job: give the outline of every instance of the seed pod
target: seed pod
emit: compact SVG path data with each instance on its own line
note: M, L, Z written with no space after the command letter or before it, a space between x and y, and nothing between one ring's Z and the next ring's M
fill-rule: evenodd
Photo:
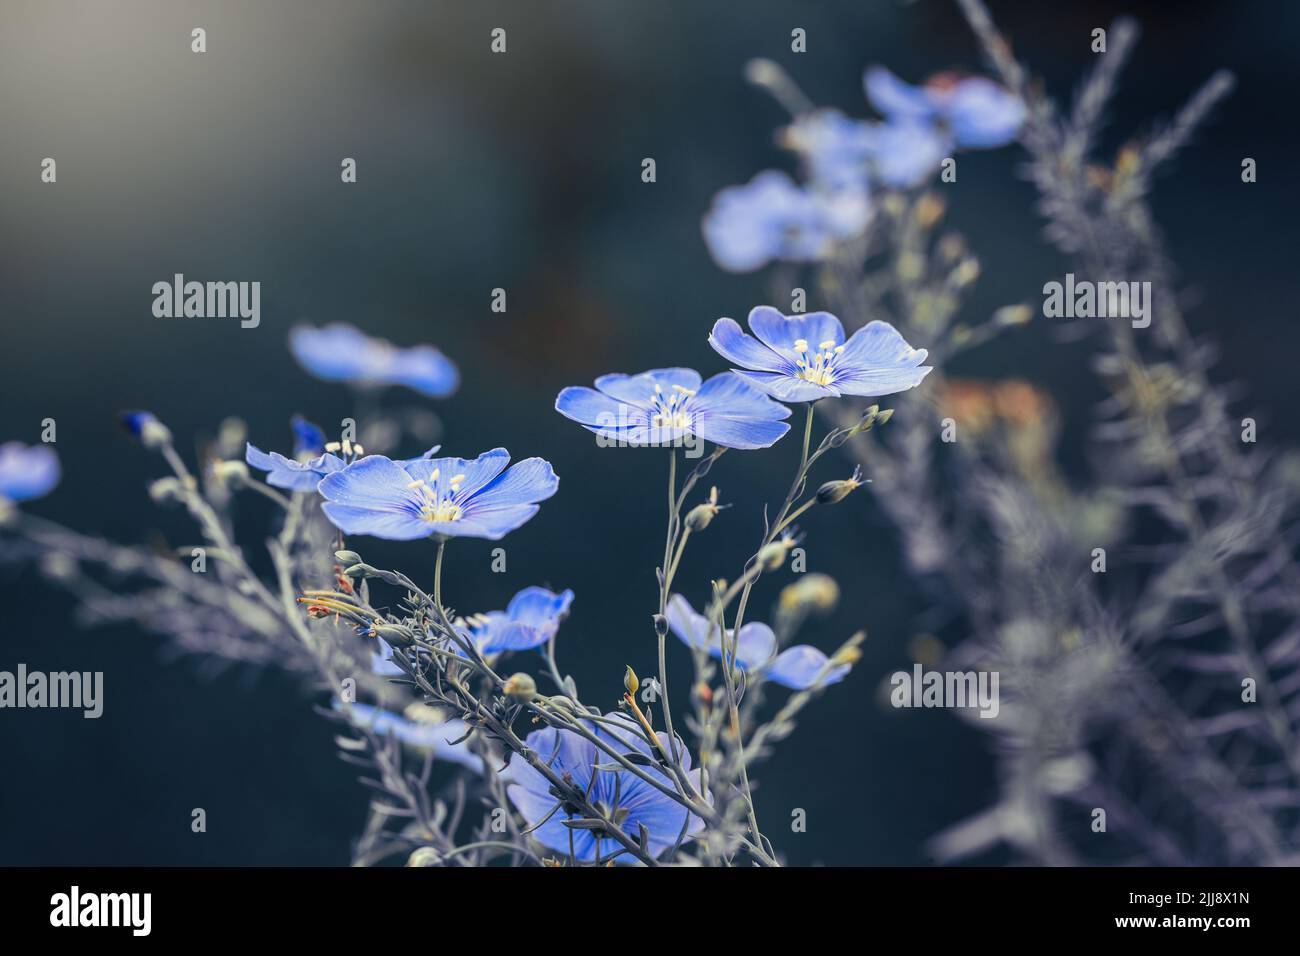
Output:
M537 693L537 686L534 680L530 675L520 672L512 675L504 682L503 691L507 696L523 701L531 700Z

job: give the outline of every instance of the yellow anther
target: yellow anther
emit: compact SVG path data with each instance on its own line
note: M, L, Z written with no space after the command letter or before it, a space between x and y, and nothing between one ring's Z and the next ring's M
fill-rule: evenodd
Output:
M835 348L835 344L834 340L827 340L820 343L818 347L822 350L830 350Z
M803 353L808 351L808 342L804 339L797 339L794 344L794 349L798 352Z

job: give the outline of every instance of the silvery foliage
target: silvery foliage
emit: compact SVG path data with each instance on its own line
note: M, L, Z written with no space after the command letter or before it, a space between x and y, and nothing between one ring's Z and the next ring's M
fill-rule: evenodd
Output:
M1300 839L1300 577L1296 556L1300 463L1295 452L1242 442L1241 416L1229 415L1230 388L1211 379L1214 347L1190 335L1180 305L1182 296L1147 200L1155 174L1184 147L1233 85L1230 75L1216 72L1171 120L1130 141L1109 163L1094 156L1098 132L1138 33L1134 23L1122 19L1109 29L1109 47L1065 109L1043 92L995 29L981 0L959 0L997 77L1029 106L1021 141L1049 240L1080 274L1104 279L1151 281L1156 312L1149 330L1109 319L1060 327L1061 339L1085 343L1106 396L1095 410L1088 478L1067 481L1055 463L1060 423L1040 391L1022 383L983 386L946 379L949 360L1022 324L1039 306L1011 306L974 327L956 321L962 292L979 271L956 234L933 239L943 208L935 193L890 195L865 239L842 248L820 272L820 290L841 317L890 319L908 339L925 342L936 370L913 401L930 401L934 413L900 415L895 427L849 443L871 475L877 503L897 524L908 564L932 601L924 626L954 636L953 665L1000 671L1003 700L999 719L970 723L993 737L1000 794L994 806L938 835L930 848L940 860L1019 858L1038 863L1294 864ZM957 440L944 442L938 422L951 418Z

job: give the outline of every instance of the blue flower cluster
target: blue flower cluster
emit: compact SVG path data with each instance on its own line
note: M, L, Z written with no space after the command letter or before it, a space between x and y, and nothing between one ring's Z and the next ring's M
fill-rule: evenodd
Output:
M880 66L867 69L863 82L868 101L883 118L878 121L856 120L835 109L819 109L801 113L781 133L780 142L800 156L808 179L801 185L781 171L761 171L747 185L729 187L719 192L703 222L703 235L717 264L730 271L749 273L773 261L809 262L824 259L837 243L860 235L872 221L874 192L879 189L905 189L922 185L956 150L997 148L1014 141L1025 119L1025 106L1017 97L987 78L940 74L920 86L908 84Z

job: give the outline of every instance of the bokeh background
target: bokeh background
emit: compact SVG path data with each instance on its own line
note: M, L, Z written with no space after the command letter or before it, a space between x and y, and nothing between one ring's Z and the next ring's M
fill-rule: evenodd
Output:
M0 439L38 440L41 419L56 418L64 484L32 509L82 530L133 542L190 543L183 517L154 508L144 490L161 465L118 431L118 409L150 408L190 447L230 414L247 419L255 443L284 449L293 412L330 424L353 410L347 390L313 381L294 366L284 340L291 324L344 320L404 345L432 341L457 360L465 377L459 394L437 405L449 454L472 455L496 445L554 461L562 490L508 541L508 573L488 574L490 543L458 541L450 552L445 591L461 610L500 608L517 588L537 582L578 592L559 650L589 700L614 702L625 663L652 672L653 567L662 548L663 454L605 449L551 410L556 391L606 372L685 364L709 374L725 366L705 342L712 321L767 300L763 276L729 276L710 263L698 222L715 191L789 159L772 144L782 111L741 79L749 57L776 58L814 100L863 116L862 68L882 62L907 79L980 63L966 26L948 0L472 2L85 2L5 0L0 5L0 322L3 326ZM159 639L122 628L79 630L66 595L13 568L0 572L0 667L105 672L105 715L93 722L72 711L0 711L0 864L345 864L367 800L298 685L272 673L209 674L195 660L171 660ZM1292 114L1300 6L1285 2L1074 2L992 2L994 15L1058 96L1090 65L1089 32L1130 11L1145 28L1106 149L1173 109L1217 66L1231 67L1241 84L1225 110L1160 183L1155 203L1190 300L1193 325L1222 344L1221 376L1235 380L1270 441L1297 441L1295 374L1296 129ZM845 592L839 611L801 636L827 650L865 626L867 654L847 681L808 710L797 732L757 774L760 822L792 863L925 864L927 837L988 803L995 791L987 740L946 712L882 710L877 689L891 671L909 666L923 600L900 567L893 532L865 494L804 522L810 569L834 574ZM966 316L976 320L1008 302L1041 302L1041 284L1066 270L1044 243L1015 149L962 156L959 182L940 188L985 268ZM787 443L766 454L728 454L711 477L734 504L690 550L678 582L698 605L712 576L734 576L761 533L759 503L782 495L798 449ZM1094 387L1082 357L1042 321L963 358L954 375L1024 377L1048 387L1067 417L1064 455L1078 477ZM179 272L198 280L260 280L262 326L244 331L235 320L154 319L150 286ZM433 548L365 542L366 559L430 574ZM249 499L239 518L247 541L259 540L271 510ZM765 577L752 605L761 613L785 579ZM1258 159L1259 183L1240 183L1242 157ZM39 182L44 156L58 160L58 185ZM340 183L341 158L357 159L359 182ZM489 53L492 28L507 29L508 53ZM808 53L790 53L791 28L807 30ZM190 832L191 808L207 809L208 833ZM807 833L788 832L792 808L807 810ZM207 29L207 53L189 51L193 27ZM641 158L657 160L658 182L641 182ZM506 314L489 310L493 288L508 290ZM669 669L682 674L689 657L674 645Z

